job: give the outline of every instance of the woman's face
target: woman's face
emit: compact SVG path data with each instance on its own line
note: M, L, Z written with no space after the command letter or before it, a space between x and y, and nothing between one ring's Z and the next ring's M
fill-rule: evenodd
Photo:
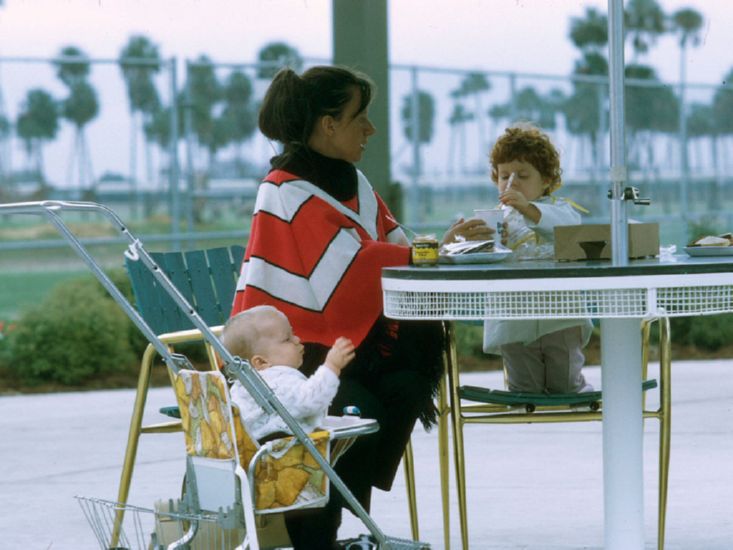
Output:
M333 123L332 130L328 137L329 145L327 156L354 163L361 159L369 137L375 133L376 129L368 117L368 108L358 112L361 100L361 93L358 89L354 88L353 96L337 119L332 119Z

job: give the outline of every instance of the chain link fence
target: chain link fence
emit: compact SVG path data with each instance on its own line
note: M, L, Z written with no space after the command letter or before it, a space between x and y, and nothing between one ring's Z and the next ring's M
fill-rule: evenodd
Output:
M0 202L51 199L93 200L107 204L140 228L145 238L178 247L216 240L245 239L257 186L277 148L256 130L257 109L278 64L218 63L204 57L195 60L101 59L70 57L54 58L0 58ZM389 103L392 178L401 184L404 198L403 221L412 228L443 227L455 216L469 214L474 206L496 204L496 190L489 178L488 154L495 139L514 121L531 121L545 129L561 152L564 186L559 192L591 210L587 222L608 221L608 87L606 78L588 75L562 76L395 65L391 66ZM630 184L651 200L651 206L632 208L630 218L660 222L663 243L682 245L688 237L688 224L700 223L726 230L732 226L731 209L733 109L733 86L722 84L670 84L632 74L627 81L627 147ZM0 250L60 247L39 229L0 219ZM327 60L303 60L303 68Z

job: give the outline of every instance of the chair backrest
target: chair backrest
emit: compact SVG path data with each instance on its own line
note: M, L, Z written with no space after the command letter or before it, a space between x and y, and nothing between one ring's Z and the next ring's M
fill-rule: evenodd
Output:
M229 317L244 252L243 246L234 246L184 252L151 253L151 256L185 298L191 303L207 325L215 326L224 324ZM192 323L164 290L162 290L149 269L138 261L134 262L126 258L126 266L131 282L137 308L141 315L156 334L168 333L194 328Z

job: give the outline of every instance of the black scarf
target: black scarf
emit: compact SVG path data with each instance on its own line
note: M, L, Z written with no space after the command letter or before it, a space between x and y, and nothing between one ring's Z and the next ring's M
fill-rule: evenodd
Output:
M288 154L284 154L271 158L272 169L281 169L291 173L317 186L340 202L351 200L357 194L357 173L354 165L346 161L327 157L310 149L299 149Z

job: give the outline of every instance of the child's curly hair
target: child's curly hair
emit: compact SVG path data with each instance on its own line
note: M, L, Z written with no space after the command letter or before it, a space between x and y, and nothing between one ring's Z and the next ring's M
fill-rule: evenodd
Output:
M550 182L543 192L547 196L562 186L559 154L547 135L536 127L530 124L519 124L506 129L505 133L498 139L490 154L491 170L491 178L494 183L498 183L498 165L511 162L516 160L529 163L540 173L543 179Z

